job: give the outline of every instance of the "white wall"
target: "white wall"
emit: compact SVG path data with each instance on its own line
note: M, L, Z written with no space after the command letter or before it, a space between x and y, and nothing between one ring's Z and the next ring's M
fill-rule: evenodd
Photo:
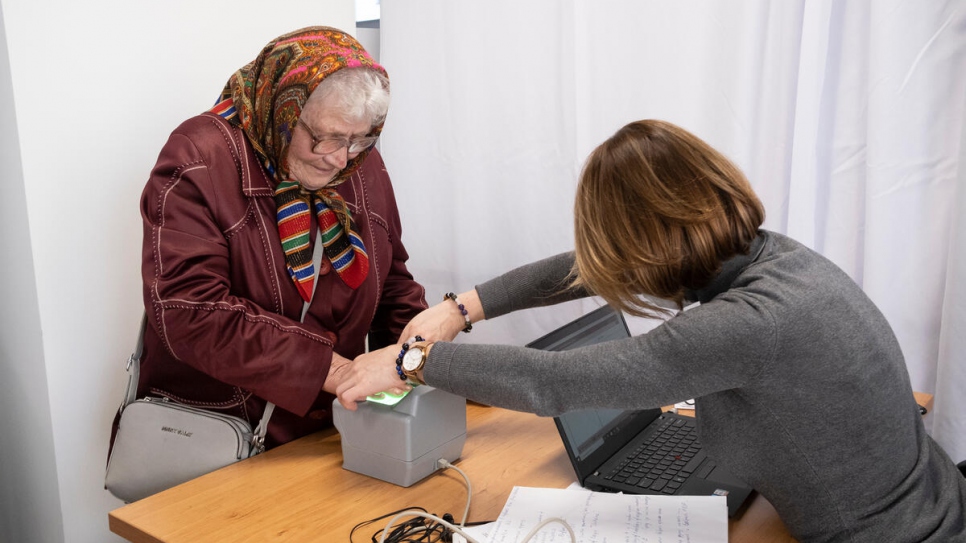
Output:
M0 458L0 541L57 541L62 539L63 530L60 513L46 372L43 363L43 349L33 262L18 139L3 12L0 8L0 232L5 233L0 238L0 311L0 414L0 435L2 439Z
M0 0L0 230L0 271L0 410L0 540L28 543L117 541L107 528L107 512L121 505L102 488L111 420L121 398L125 378L123 364L133 346L142 305L139 280L141 228L138 207L140 191L166 137L180 121L211 106L231 72L253 59L266 42L284 32L319 23L355 31L354 0L287 0L270 3L251 0L168 0L161 2L110 0Z

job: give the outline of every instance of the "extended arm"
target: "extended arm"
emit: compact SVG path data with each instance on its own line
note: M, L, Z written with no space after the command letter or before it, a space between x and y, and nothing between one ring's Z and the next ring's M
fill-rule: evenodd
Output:
M500 316L517 310L551 305L587 296L586 290L569 287L574 259L573 252L559 254L519 267L457 295L460 303L464 305L471 323ZM430 341L451 341L465 326L465 319L453 300L445 299L412 320L401 336L403 340L419 335Z

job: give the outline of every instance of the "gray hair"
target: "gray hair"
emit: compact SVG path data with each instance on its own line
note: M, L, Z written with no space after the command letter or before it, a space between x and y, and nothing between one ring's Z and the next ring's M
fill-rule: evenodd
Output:
M368 120L371 128L383 124L387 115L390 99L389 80L382 72L367 67L344 68L326 77L311 94L305 105L318 101L329 101L328 105L340 108L344 119L350 122Z

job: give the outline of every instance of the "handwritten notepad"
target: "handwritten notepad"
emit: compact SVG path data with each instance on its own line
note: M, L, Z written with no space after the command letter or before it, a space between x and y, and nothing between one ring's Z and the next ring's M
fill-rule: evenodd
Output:
M727 543L728 537L727 503L725 497L709 496L627 495L561 489L514 487L497 521L488 527L485 543L518 543L538 524L547 518L558 517L566 521L574 532L578 543ZM569 543L571 539L564 527L557 523L551 523L540 530L531 541L535 543Z

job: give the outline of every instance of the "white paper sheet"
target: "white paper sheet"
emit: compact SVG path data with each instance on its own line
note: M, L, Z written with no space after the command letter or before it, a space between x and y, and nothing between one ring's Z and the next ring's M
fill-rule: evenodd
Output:
M496 522L488 526L486 543L519 543L538 524L546 518L559 517L566 521L574 532L578 543L727 543L728 535L727 503L724 497L702 496L630 495L543 488L515 487ZM531 541L535 543L570 543L571 539L564 527L557 523L551 523L540 530Z

